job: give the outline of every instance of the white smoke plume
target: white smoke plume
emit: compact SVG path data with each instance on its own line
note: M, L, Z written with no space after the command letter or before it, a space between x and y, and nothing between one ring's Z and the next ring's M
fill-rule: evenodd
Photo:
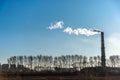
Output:
M90 29L82 28L73 29L70 27L68 27L64 29L63 32L67 33L71 35L71 34L78 35L84 35L88 36L98 34L102 31ZM61 29L64 28L64 22L63 21L59 21L54 24L52 22L51 25L47 28L51 30L57 29Z
M51 24L48 28L51 30L56 29L62 29L64 26L63 27L64 23L63 21L59 21L54 24L52 22Z
M67 33L71 35L71 34L80 35L84 35L88 36L98 34L102 31L96 30L90 30L89 28L89 30L85 28L72 29L71 27L67 27L67 28L62 31L66 33Z

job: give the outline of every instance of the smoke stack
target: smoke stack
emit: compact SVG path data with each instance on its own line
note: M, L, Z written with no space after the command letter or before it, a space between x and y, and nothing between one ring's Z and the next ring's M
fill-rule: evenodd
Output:
M105 52L105 51L104 38L104 32L101 32L101 66L103 67L107 66L106 65Z
M91 31L101 33L101 65L102 67L106 67L106 63L105 54L105 50L104 37L104 32L103 32L99 30L93 30Z

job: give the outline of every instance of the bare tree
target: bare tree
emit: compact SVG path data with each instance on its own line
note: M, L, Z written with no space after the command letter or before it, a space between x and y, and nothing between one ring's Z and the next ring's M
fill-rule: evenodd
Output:
M97 56L98 60L98 66L101 66L101 57L99 56Z
M24 65L26 68L28 64L27 60L28 62L27 56L24 56L23 59Z
M90 68L91 67L93 67L94 61L93 62L93 57L89 57Z
M51 56L45 56L41 55L33 56L27 56L23 55L25 56L13 56L7 59L8 60L8 64L10 65L14 65L12 64L19 66L17 65L24 67L24 70L26 69L29 70L34 70L38 71L47 70L51 70L55 69L56 71L56 68L59 69L63 70L65 68L74 68L78 70L81 70L82 68L89 67L94 67L101 66L101 60L100 56L89 57L89 59L87 56L77 55L65 55L53 57ZM109 65L109 66L116 67L118 67L120 62L120 58L117 54L116 56L111 56L108 58L110 59L105 62L110 64ZM20 68L19 68L20 70L18 71L24 71Z
M83 58L83 67L87 67L87 57L85 55Z
M97 64L97 58L98 57L94 56L94 65L96 68Z
M82 65L83 62L83 56L81 54L79 57L79 68L81 71L83 64Z
M28 59L29 67L32 71L33 63L33 56L28 56Z

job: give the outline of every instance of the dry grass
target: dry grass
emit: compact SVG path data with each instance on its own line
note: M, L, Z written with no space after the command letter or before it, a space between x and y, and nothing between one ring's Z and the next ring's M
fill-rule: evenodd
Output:
M58 77L54 76L23 76L25 77L17 76L12 76L6 77L8 76L3 76L3 74L0 75L0 80L120 80L120 76L110 76L108 75L104 77L99 77L91 76L87 77L89 76L79 76L81 75L77 76L56 76Z
M115 77L110 76L112 77L81 77L77 78L71 77L73 78L61 77L29 77L17 78L9 77L11 78L6 78L0 77L0 80L120 80L120 76L113 76Z

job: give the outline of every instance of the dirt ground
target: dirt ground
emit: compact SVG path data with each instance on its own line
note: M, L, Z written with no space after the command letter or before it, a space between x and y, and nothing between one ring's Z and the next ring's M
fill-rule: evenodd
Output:
M47 77L33 76L29 76L25 77L0 77L0 80L120 80L120 76L114 76L100 77L69 77L71 76L67 77Z
M76 75L78 76L23 76L25 77L17 76L2 76L5 74L0 74L0 80L120 80L120 76L119 75L117 76L110 76L108 75L104 77L99 77L91 76L87 77L89 76L84 76L78 75L80 76Z

